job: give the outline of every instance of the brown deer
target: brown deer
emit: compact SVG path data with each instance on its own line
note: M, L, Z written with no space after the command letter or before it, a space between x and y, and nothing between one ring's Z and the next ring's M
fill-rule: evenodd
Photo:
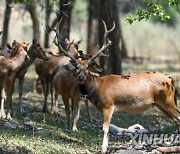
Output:
M88 98L96 107L99 111L103 113L103 130L104 134L102 147L102 151L104 154L107 150L108 144L108 136L109 126L112 116L114 112L139 113L144 111L151 107L151 106L155 106L172 119L177 126L177 127L180 132L180 112L176 105L175 92L175 88L173 80L170 76L163 74L154 72L140 73L130 75L126 76L120 75L108 75L101 77L95 77L90 73L90 69L93 65L94 59L112 43L107 38L108 33L113 30L108 31L106 26L103 21L105 29L104 39L104 43L100 50L93 56L88 60L78 60L70 56L66 50L62 50L67 56L71 57L71 61L74 66L75 73L78 78L81 95L87 96L92 93Z
M65 106L65 110L67 121L67 128L70 129L71 129L70 115L70 104L69 102L71 99L73 123L72 129L73 131L77 131L77 128L76 124L79 118L80 109L82 98L80 98L80 92L78 84L78 80L75 77L71 70L73 68L72 64L69 64L65 65L59 66L57 70L56 71L53 81L54 88L56 92L57 93L61 95L63 102ZM95 73L102 74L102 71L99 66L95 62L95 66L90 70ZM91 120L91 118L88 105L88 100L84 98L88 114L89 120L90 122ZM81 54L81 58L85 59L88 56L82 55ZM55 99L55 104L57 109L57 99Z
M16 73L23 63L27 58L28 57L27 52L27 46L24 42L22 43L15 42L15 45L12 50L10 57L6 57L0 56L0 95L1 104L0 117L11 119L12 109L12 95L13 83ZM4 96L6 96L7 110L7 114L5 114L4 107ZM5 91L5 95L3 95L3 87Z
M49 59L48 61L44 61L40 59L37 59L35 62L35 68L37 75L38 73L39 78L41 81L43 88L44 99L43 112L48 112L47 103L47 99L49 91L50 89L51 99L51 112L55 114L60 114L58 113L58 109L55 105L53 101L53 85L52 85L54 73L53 73L58 67L59 66L65 65L69 63L70 58L63 55L56 55L51 52L48 50L46 53L46 54ZM76 57L78 53L78 44L81 42L73 42L75 41L70 42L69 40L66 40L66 48L71 56Z
M24 61L24 62L16 73L15 78L15 79L18 78L19 80L19 107L21 112L23 111L22 98L23 89L24 77L27 71L27 70L32 63L33 63L36 58L39 58L44 60L48 60L48 58L45 53L46 52L42 49L41 45L37 42L37 39L33 39L32 44L29 48L27 54L28 52L29 59L28 61ZM3 50L0 54L1 55L6 56L4 57L9 57L11 53L11 50L14 45L13 43L12 46L12 47L9 45L6 46L10 49L8 50ZM13 88L12 93L14 90Z
M27 53L28 53L29 59L29 61L24 61L24 62L20 68L16 73L15 79L16 78L18 78L19 82L19 102L20 110L22 113L23 109L22 100L23 89L24 77L27 71L27 70L30 66L35 60L37 58L39 58L46 61L48 60L48 58L45 53L45 52L42 48L40 44L38 43L36 39L33 39L32 45L30 47Z

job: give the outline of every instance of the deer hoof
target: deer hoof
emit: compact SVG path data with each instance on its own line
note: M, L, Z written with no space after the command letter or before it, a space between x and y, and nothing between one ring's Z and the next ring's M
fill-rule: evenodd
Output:
M102 153L106 153L107 151L107 147L103 146L102 147Z
M47 108L48 107L43 107L42 112L44 113L48 113L49 112Z
M73 126L72 130L75 132L78 132L78 130L76 126Z
M52 109L51 112L51 114L58 115L60 115L60 113L58 109Z
M6 115L4 111L0 111L0 118L4 118L2 119L6 118Z
M12 120L11 114L9 112L6 117L6 119L11 120Z

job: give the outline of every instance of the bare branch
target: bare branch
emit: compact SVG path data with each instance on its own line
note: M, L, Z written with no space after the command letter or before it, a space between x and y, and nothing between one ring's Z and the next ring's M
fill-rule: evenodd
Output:
M73 1L74 0L72 0L71 1L65 4L62 5L64 6L70 5Z

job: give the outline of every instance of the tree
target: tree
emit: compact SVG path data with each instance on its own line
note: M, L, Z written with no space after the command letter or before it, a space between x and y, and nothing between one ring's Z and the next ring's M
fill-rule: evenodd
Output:
M65 41L66 38L69 39L70 30L71 20L71 14L74 1L70 0L60 0L59 7L60 12L59 13L59 21L62 17L62 20L63 18L62 23L59 30L60 34L60 37L62 41Z
M49 36L51 29L50 31L49 24L51 11L51 7L50 2L49 0L45 0L45 7L46 11L45 15L46 13L45 18L45 35L44 44L45 48L48 48L49 46Z
M98 50L97 46L99 43L99 38L98 40L99 34L99 15L100 5L100 1L98 0L89 0L89 9L88 7L89 14L88 25L88 29L87 46L87 53L94 55L93 54Z
M112 0L100 0L100 7L101 5L100 12L100 26L99 30L100 35L99 36L99 42L101 47L103 43L103 39L104 29L101 20L104 20L107 25L107 27L110 29L112 26L114 20L116 26L114 31L109 34L109 39L113 42L111 46L110 46L108 50L109 52L109 58L100 58L100 64L101 66L104 70L106 74L111 74L109 73L117 74L121 74L122 70L121 65L121 59L122 59L121 55L122 51L119 46L120 40L122 43L122 34L120 26L119 15L117 6L117 2L116 0L110 1Z
M8 34L9 30L8 31L9 27L9 23L11 14L11 10L13 2L13 0L6 0L6 6L4 20L3 25L3 29L2 44L2 49L4 49L7 43L8 38Z
M35 0L31 0L33 1L31 3L27 3L26 7L29 12L30 13L33 25L33 38L36 38L39 42L40 36L40 29L39 31L40 25L39 20L37 12L36 5L37 5Z

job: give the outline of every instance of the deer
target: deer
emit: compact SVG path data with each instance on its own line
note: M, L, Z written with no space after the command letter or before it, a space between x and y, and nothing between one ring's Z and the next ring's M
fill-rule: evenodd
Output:
M24 111L23 106L23 99L22 101L23 90L24 78L27 71L27 70L30 66L35 60L36 59L38 58L44 60L44 61L48 61L48 57L46 56L45 51L37 41L37 39L33 39L32 44L29 48L28 52L27 52L29 57L29 61L23 61L25 62L21 65L20 69L16 72L15 80L17 77L19 81L19 104L20 112L23 112Z
M55 73L53 80L53 86L56 92L57 93L61 95L63 102L65 106L65 110L67 122L66 127L67 125L67 129L71 129L70 114L70 104L69 102L71 99L73 123L72 130L74 131L78 131L76 124L79 119L80 110L81 106L82 100L84 100L87 110L88 116L90 122L92 121L91 116L89 111L88 100L80 97L80 92L77 78L74 77L74 75L70 69L72 67L73 67L71 63L70 63L66 65L59 66ZM91 72L93 72L99 74L103 74L103 72L102 70L96 62L95 65L92 69L91 67ZM91 55L84 55L82 52L79 58L81 58L85 59ZM57 109L57 96L55 99L55 104Z
M19 107L21 114L24 110L23 109L23 103L22 99L23 89L24 78L27 71L27 70L30 66L35 60L37 58L39 58L43 60L48 60L48 58L45 53L46 52L42 49L41 45L37 42L37 39L33 39L32 43L27 52L29 57L29 60L28 61L24 61L24 62L21 66L19 70L16 72L15 79L17 79L18 77L19 82L18 86L19 90ZM12 46L8 45L6 46L10 49L8 50L3 50L0 54L1 55L2 55L6 57L10 56L12 47L15 45L13 43ZM13 84L13 88L12 93L14 90L14 82ZM15 83L15 80L14 81Z
M59 114L58 107L54 104L53 99L53 86L52 84L53 80L54 72L58 67L69 63L70 58L67 57L63 55L56 55L51 52L50 49L46 49L46 54L49 59L48 61L44 61L40 59L37 59L35 62L35 69L38 76L42 84L43 88L44 99L43 112L48 112L47 103L47 99L49 91L50 91L51 97L51 113L58 114ZM67 38L66 41L66 49L68 50L69 54L75 57L78 53L78 45L80 42L81 41L74 42L74 39L71 43Z
M11 119L11 115L13 111L12 108L12 95L13 83L16 73L21 66L24 62L25 60L29 59L27 52L27 44L23 42L21 43L14 41L15 43L14 48L13 46L12 51L10 57L6 57L0 56L0 95L1 104L0 117L4 118ZM4 106L4 102L6 96L7 109L7 113L5 115ZM5 90L5 95L4 93Z
M112 42L107 38L108 34L115 28L115 24L113 24L113 28L107 31L107 27L104 21L103 22L105 30L102 46L89 60L77 59L69 55L67 51L59 44L59 47L63 53L67 56L71 58L71 62L74 67L75 68L70 70L73 72L78 79L79 88L82 96L86 96L91 103L94 104L98 111L102 112L103 116L103 133L102 152L105 153L108 147L108 135L109 127L113 113L116 112L124 113L124 112L133 114L142 112L153 106L157 107L161 111L166 115L176 124L178 131L180 131L180 112L177 106L174 81L169 75L156 72L143 72L130 75L106 75L101 77L97 77L93 76L90 72L90 68L94 65L94 59L99 56L99 54L105 50L110 46Z

